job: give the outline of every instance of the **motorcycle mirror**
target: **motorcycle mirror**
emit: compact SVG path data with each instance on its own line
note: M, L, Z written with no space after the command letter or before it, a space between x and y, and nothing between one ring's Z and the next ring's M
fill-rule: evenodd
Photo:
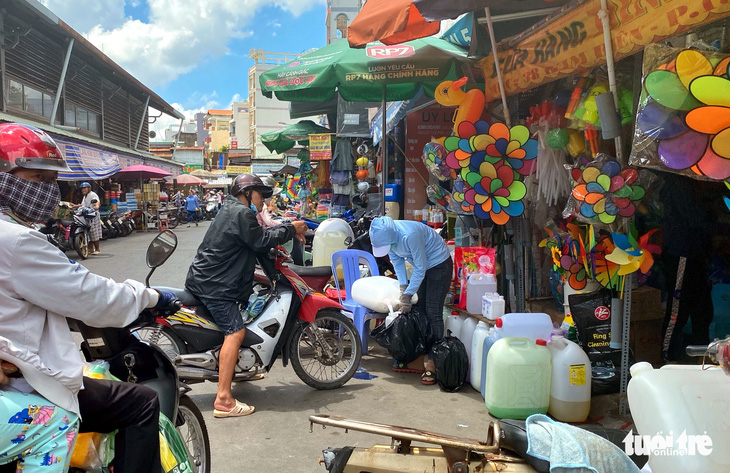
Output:
M148 248L146 255L146 262L147 266L154 269L165 263L175 250L178 242L175 234L171 230L166 230L161 232L153 239Z

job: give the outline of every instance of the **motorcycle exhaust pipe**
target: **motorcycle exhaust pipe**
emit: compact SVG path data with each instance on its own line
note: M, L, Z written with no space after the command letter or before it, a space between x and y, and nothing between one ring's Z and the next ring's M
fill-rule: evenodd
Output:
M215 371L206 369L187 366L177 366L176 368L178 376L181 380L203 380L218 381L218 373Z

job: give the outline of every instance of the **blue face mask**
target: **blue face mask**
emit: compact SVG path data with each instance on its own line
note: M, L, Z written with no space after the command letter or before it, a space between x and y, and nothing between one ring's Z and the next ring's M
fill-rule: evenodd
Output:
M254 211L255 214L258 214L258 211L256 207L252 202L249 206L249 208L253 211Z

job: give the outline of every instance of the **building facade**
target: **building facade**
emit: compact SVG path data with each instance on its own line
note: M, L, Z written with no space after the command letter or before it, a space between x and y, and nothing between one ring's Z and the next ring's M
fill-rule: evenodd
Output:
M347 38L347 33L349 25L358 13L364 2L363 0L327 0L326 30L327 34L327 45L339 40Z
M151 108L179 119L185 118L169 104L109 58L36 0L3 0L0 14L0 122L20 122L41 128L55 138L73 171L59 175L61 180L89 180L104 179L130 164L150 164L176 174L181 172L181 165L149 153L149 133L148 112Z
M253 160L282 161L282 155L272 154L260 141L260 135L279 130L296 121L289 118L289 103L277 100L275 96L268 98L263 95L259 82L259 78L262 73L275 67L295 59L298 54L269 52L261 50L251 50L249 58L254 59L255 63L249 70L249 94L248 98L249 110L249 139L251 144Z
M240 102L234 102L232 105L232 117L230 124L230 150L242 150L242 152L251 151L250 130L250 113L248 99Z

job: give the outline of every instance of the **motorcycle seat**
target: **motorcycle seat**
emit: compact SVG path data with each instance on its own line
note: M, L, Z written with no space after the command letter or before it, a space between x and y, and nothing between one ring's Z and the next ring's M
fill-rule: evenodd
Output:
M549 473L550 469L549 462L532 456L527 453L528 445L525 421L521 420L517 420L505 419L498 422L501 432L500 447L516 453L530 464L538 473ZM608 440L623 450L624 446L623 441L627 434L627 432L617 429L606 428L599 425L578 426L579 427ZM647 456L630 455L631 460L641 469L648 460Z
M64 226L68 226L73 224L75 222L71 220L67 220L61 219L58 221Z
M295 273L300 276L309 277L324 277L332 275L332 270L330 266L301 266L288 263L287 266Z
M204 306L202 302L199 300L191 293L185 289L169 287L156 286L156 287L151 288L162 291L167 291L173 293L178 300L185 306L196 307Z

